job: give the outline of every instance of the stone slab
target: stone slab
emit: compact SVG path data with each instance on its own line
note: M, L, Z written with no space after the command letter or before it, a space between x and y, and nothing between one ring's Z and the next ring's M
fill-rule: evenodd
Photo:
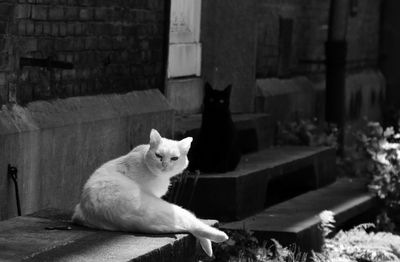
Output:
M273 206L255 215L240 221L224 224L221 227L225 229L236 230L240 230L244 228L255 232L255 235L261 239L275 238L283 244L288 244L297 243L304 250L319 250L322 243L321 233L318 228L320 222L319 213L327 209L335 213L336 227L339 227L349 220L355 217L363 214L376 207L378 202L374 195L367 191L365 180L340 179L331 185L306 193L284 202Z
M46 210L30 216L17 217L9 220L0 222L0 261L61 261L65 262L70 261L78 262L101 261L119 261L123 262L132 261L188 261L192 260L195 252L196 242L194 238L187 234L170 234L152 235L132 234L128 233L93 230L71 224L69 221L70 214L61 213L53 210ZM47 230L46 227L53 227L55 226L71 226L73 230ZM47 213L49 218L45 218Z
M305 77L296 77L292 78L286 79L273 78L257 79L257 93L255 103L256 112L262 112L272 114L274 123L279 122L293 121L299 118L303 118L310 119L316 117L320 119L324 119L324 100L323 96L319 95L323 90L319 88L318 84L313 82Z
M168 100L170 104L178 114L192 114L200 112L203 98L203 88L204 84L202 79L197 77L192 77L188 78L168 79L167 84L165 95Z
M236 170L230 172L218 174L201 174L198 179L194 195L193 204L194 210L197 215L207 218L215 218L221 221L231 221L243 218L256 213L264 209L267 202L269 184L284 175L288 184L297 181L301 178L306 182L311 178L314 189L327 185L335 180L335 153L334 149L323 147L277 147L267 149L254 153L243 156Z
M243 153L255 152L261 149L267 148L273 144L274 134L274 129L272 124L270 115L261 113L259 114L232 114L232 118L238 131L242 150ZM175 138L181 138L187 136L191 136L196 137L200 129L201 123L201 114L192 114L194 115L180 116L175 118Z

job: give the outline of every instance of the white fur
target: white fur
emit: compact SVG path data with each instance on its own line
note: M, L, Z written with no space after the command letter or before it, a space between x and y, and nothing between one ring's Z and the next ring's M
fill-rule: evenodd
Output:
M208 225L217 221L211 220L207 221L198 219L190 212L176 205L167 202L159 198L166 193L170 184L170 178L182 172L188 165L187 155L193 138L188 137L180 141L171 140L161 137L157 131L153 129L150 134L149 144L138 146L126 155L105 163L93 173L84 186L80 202L76 207L72 220L76 223L90 227L116 231L121 231L153 233L189 232L199 239L201 245L206 253L211 256L212 252L210 240L216 242L222 242L228 239L225 233ZM170 158L179 157L175 161Z

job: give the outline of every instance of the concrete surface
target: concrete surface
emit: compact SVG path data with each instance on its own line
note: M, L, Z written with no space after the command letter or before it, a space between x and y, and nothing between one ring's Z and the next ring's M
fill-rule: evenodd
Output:
M273 206L255 215L240 221L224 224L221 227L225 229L240 230L244 228L255 232L255 235L261 239L275 238L282 244L287 245L292 243L296 243L304 250L308 251L312 249L316 251L320 250L322 242L321 233L318 228L320 222L319 213L325 210L329 210L335 213L336 226L339 227L347 221L376 207L377 201L374 194L367 191L365 180L359 180L341 179L332 184L320 189L309 192L279 204Z
M286 184L294 186L288 193L293 189L298 189L303 187L309 190L321 187L333 182L335 179L335 153L334 149L323 147L278 147L263 150L243 156L239 165L235 171L219 174L201 174L198 179L193 201L194 211L199 217L217 219L221 221L232 221L244 218L264 209L268 202L268 199L273 192L270 186L278 179L283 178ZM311 187L306 185L311 183Z
M296 77L294 78L285 79L273 78L257 79L257 90L255 106L257 112L262 112L271 114L274 122L281 121L292 121L297 118L310 119L316 117L320 119L325 119L325 83L323 78L312 81L305 77ZM382 74L377 70L368 69L351 73L346 76L346 117L348 121L356 122L365 116L370 120L379 121L381 117L383 103L385 95L385 80Z
M34 215L19 217L0 222L0 261L8 262L15 261L36 261L40 262L51 261L76 262L105 261L128 262L126 261L148 262L159 261L184 262L193 260L196 245L196 241L192 236L185 234L146 235L104 231L88 229L71 224L68 219L71 214L56 210L45 210ZM71 226L73 230L46 230L45 228L55 226Z
M294 77L296 78L285 79L273 78L257 79L257 92L255 105L256 109L256 112L262 112L270 114L274 117L273 122L284 121L292 121L297 118L304 118L309 119L315 117L324 119L324 98L321 94L322 90L314 83L305 77Z
M193 77L194 78L174 79L168 79L165 94L170 104L175 110L179 114L191 114L200 112L203 100L203 94L204 84L202 79Z
M61 100L33 102L24 107L13 105L9 107L3 107L0 111L0 194L0 220L16 216L16 210L14 186L6 175L8 163L17 167L22 211L23 214L31 213L44 208L55 207L70 210L78 201L82 185L93 171L101 164L111 159L126 153L136 145L148 142L149 133L152 127L158 129L163 136L172 137L174 117L174 112L163 95L159 91L155 90L137 91L120 95L116 94L69 98Z

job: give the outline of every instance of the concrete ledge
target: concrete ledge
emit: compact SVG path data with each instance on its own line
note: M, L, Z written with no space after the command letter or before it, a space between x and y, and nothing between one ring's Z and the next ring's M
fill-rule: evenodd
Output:
M279 79L275 78L261 79L257 79L257 91L255 103L256 112L263 112L273 115L274 119L273 118L274 123L278 121L292 121L297 118L311 118L315 117L324 118L324 102L323 91L318 84L314 83L305 77L297 77L290 79Z
M265 149L273 144L274 132L274 128L271 122L271 115L261 113L259 114L232 114L232 118L238 131L242 153L256 152L258 150ZM201 114L194 114L192 115L176 117L175 122L175 130L174 137L178 139L188 136L196 137L201 127Z
M284 202L271 207L255 215L240 221L225 224L221 226L224 229L237 230L247 229L255 232L255 236L263 240L273 238L277 239L281 243L285 245L296 243L303 250L308 251L312 250L319 251L322 244L322 237L318 226L320 222L319 213L325 210L329 210L335 213L336 226L339 227L351 219L364 214L376 207L378 202L374 194L367 192L365 180L358 180L340 179L332 185L313 191L304 194Z
M198 179L195 193L193 203L195 213L201 217L209 217L217 219L221 221L232 221L246 217L262 210L266 207L270 198L276 196L277 192L271 189L275 189L274 183L277 179L284 178L286 184L292 185L294 189L310 190L318 188L333 182L335 178L334 168L335 164L335 153L334 149L322 147L282 147L278 148L271 148L247 155L243 156L239 165L235 171L219 174L201 174ZM282 188L278 188L278 193L282 193ZM289 193L293 190L289 190L285 193ZM282 200L281 196L278 200Z
M0 111L0 172L7 172L7 164L15 165L18 169L22 214L31 213L44 208L55 207L66 209L72 209L79 197L81 188L88 176L101 164L111 159L126 153L136 145L148 142L148 138L151 127L159 130L163 136L172 137L174 118L174 112L163 95L158 90L135 91L125 94L116 94L69 98L61 100L33 102L24 107L18 105L4 106ZM7 219L16 215L16 209L14 187L5 174L0 176L0 220Z
M193 261L196 247L196 241L191 235L183 234L143 235L93 230L88 229L70 224L65 218L70 216L70 214L52 210L46 210L35 215L14 218L6 221L0 222L0 261L61 261L66 262L113 261L124 262L133 261L137 262L164 261L177 261L182 262ZM45 227L54 227L56 226L70 226L73 230L46 230Z

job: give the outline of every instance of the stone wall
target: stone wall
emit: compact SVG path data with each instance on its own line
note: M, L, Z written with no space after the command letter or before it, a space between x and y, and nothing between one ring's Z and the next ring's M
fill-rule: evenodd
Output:
M7 175L7 164L17 167L20 199L23 214L31 213L44 208L58 208L71 211L78 201L83 184L91 173L104 162L127 153L131 149L139 144L148 143L150 130L155 127L164 137L172 137L173 133L174 113L163 95L156 89L136 91L121 95L117 94L77 97L47 101L38 101L29 103L25 108L18 105L3 106L0 113L0 220L16 216L17 212L16 207L14 186L11 179Z
M316 73L323 73L325 69L323 62L325 58L325 50L324 46L327 39L328 31L329 7L330 1L326 0L289 0L285 1L275 0L263 0L258 2L257 15L257 63L256 72L258 78L275 77L285 77L294 75ZM348 49L348 69L377 66L379 46L380 10L381 0L366 0L353 2L358 4L352 6L349 16L347 33Z
M35 100L105 93L125 92L155 88L163 89L164 84L166 51L166 32L169 20L166 7L169 1L155 0L121 1L95 0L5 0L0 2L0 104L17 101L23 103ZM41 67L24 66L20 58L39 58L71 63L74 69L47 68L47 64Z

